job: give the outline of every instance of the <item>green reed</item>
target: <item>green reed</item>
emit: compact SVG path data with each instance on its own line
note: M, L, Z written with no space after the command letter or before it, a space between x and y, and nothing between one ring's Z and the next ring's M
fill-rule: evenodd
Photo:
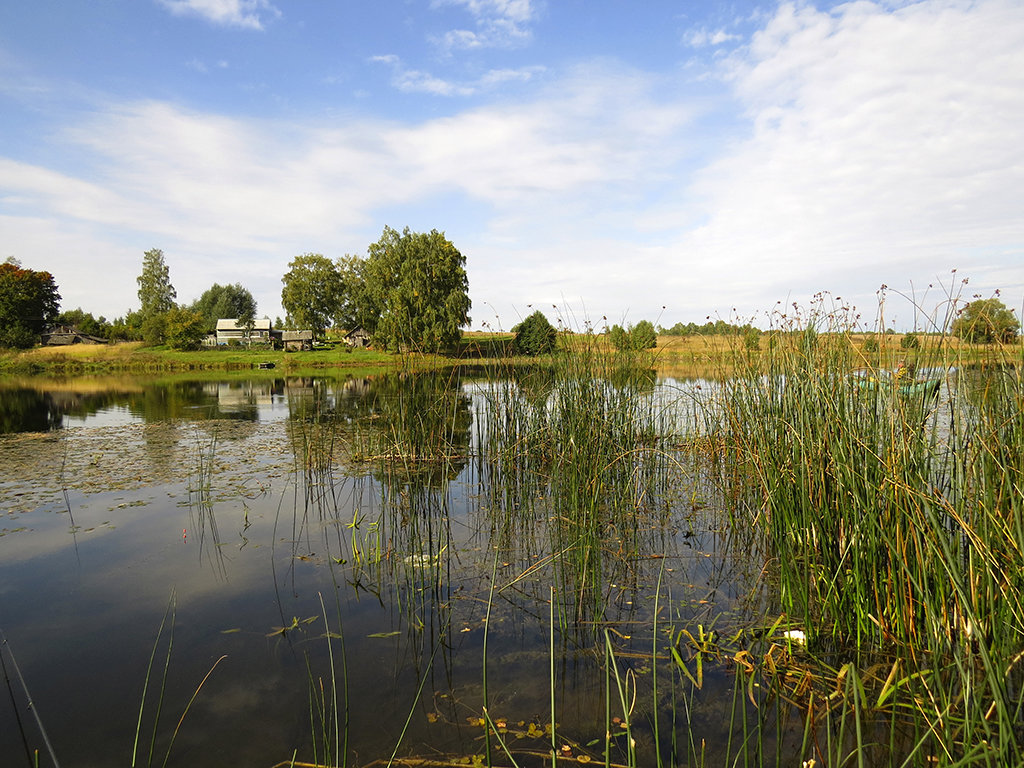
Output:
M767 352L746 354L717 399L707 405L708 434L727 469L723 474L738 500L733 524L752 524L764 533L777 557L780 608L805 623L812 641L853 648L857 653L894 652L902 664L891 706L922 735L914 752L942 765L1014 765L1022 760L1021 658L1024 647L1024 572L1013 564L1024 560L1024 388L1017 348L994 364L971 368L969 356L940 339L910 361L920 368L959 369L958 379L945 382L934 397L883 380L872 387L850 373L860 363L851 342L852 324L843 313L811 317L804 327L781 331ZM864 708L852 712L856 727L863 726Z
M523 522L544 518L549 552L560 553L555 562L563 610L576 617L602 611L599 597L614 565L636 555L643 547L645 521L660 508L669 480L669 464L664 445L672 430L671 411L654 396L654 372L633 358L619 357L591 333L568 337L557 356L531 368L509 364L496 370L483 388L477 407L476 438L479 465L477 472L487 483L495 524L509 535Z

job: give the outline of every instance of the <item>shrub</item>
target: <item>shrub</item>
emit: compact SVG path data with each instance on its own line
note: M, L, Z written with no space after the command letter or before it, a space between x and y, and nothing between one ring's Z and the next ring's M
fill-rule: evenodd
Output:
M517 352L524 355L535 356L554 353L556 345L557 332L541 311L537 310L512 329L515 334L514 346Z
M908 332L901 337L900 346L903 349L918 349L920 346L920 342L918 336L912 333Z

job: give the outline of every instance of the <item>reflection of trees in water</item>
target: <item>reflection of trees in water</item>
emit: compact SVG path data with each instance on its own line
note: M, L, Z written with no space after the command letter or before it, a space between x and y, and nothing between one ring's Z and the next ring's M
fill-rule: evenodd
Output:
M25 388L5 389L0 392L0 434L24 432L45 432L61 428L63 420L62 413L48 393Z
M432 486L454 478L467 465L472 417L469 397L462 391L459 377L448 370L352 378L340 382L317 378L289 380L287 386L294 448L302 465L322 469L332 462L341 460L371 466L373 476L386 485L415 483Z

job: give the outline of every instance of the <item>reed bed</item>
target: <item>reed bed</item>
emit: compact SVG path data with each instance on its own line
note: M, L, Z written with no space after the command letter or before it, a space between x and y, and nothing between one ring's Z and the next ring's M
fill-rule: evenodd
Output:
M750 525L762 532L776 558L779 609L802 624L814 649L841 649L861 660L889 658L892 668L876 698L898 726L915 734L907 753L891 764L966 765L1017 765L1024 759L1021 689L1024 651L1024 592L1022 508L1024 493L1024 387L1020 358L975 367L959 346L935 344L909 361L911 367L941 371L941 386L935 396L880 378L873 385L852 373L858 361L849 340L852 325L844 315L817 317L765 353L748 353L708 410L708 430L739 503L733 513L733 525ZM871 720L863 706L851 714L858 729ZM863 698L860 684L849 693Z

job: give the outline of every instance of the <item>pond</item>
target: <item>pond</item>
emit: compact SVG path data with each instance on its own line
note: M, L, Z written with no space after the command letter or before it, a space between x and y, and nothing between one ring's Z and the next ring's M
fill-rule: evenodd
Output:
M587 763L625 765L800 765L822 737L804 714L822 678L803 647L802 624L783 615L776 554L750 524L734 525L738 486L693 433L716 383L657 378L651 371L568 380L542 368L502 373L457 370L353 376L151 381L140 379L7 382L0 391L0 621L6 690L0 708L0 751L4 765L112 766L165 764L189 766L546 764ZM882 738L888 749L916 739L896 728ZM852 737L841 729L829 735L825 753ZM773 689L754 670L754 660L780 680Z

